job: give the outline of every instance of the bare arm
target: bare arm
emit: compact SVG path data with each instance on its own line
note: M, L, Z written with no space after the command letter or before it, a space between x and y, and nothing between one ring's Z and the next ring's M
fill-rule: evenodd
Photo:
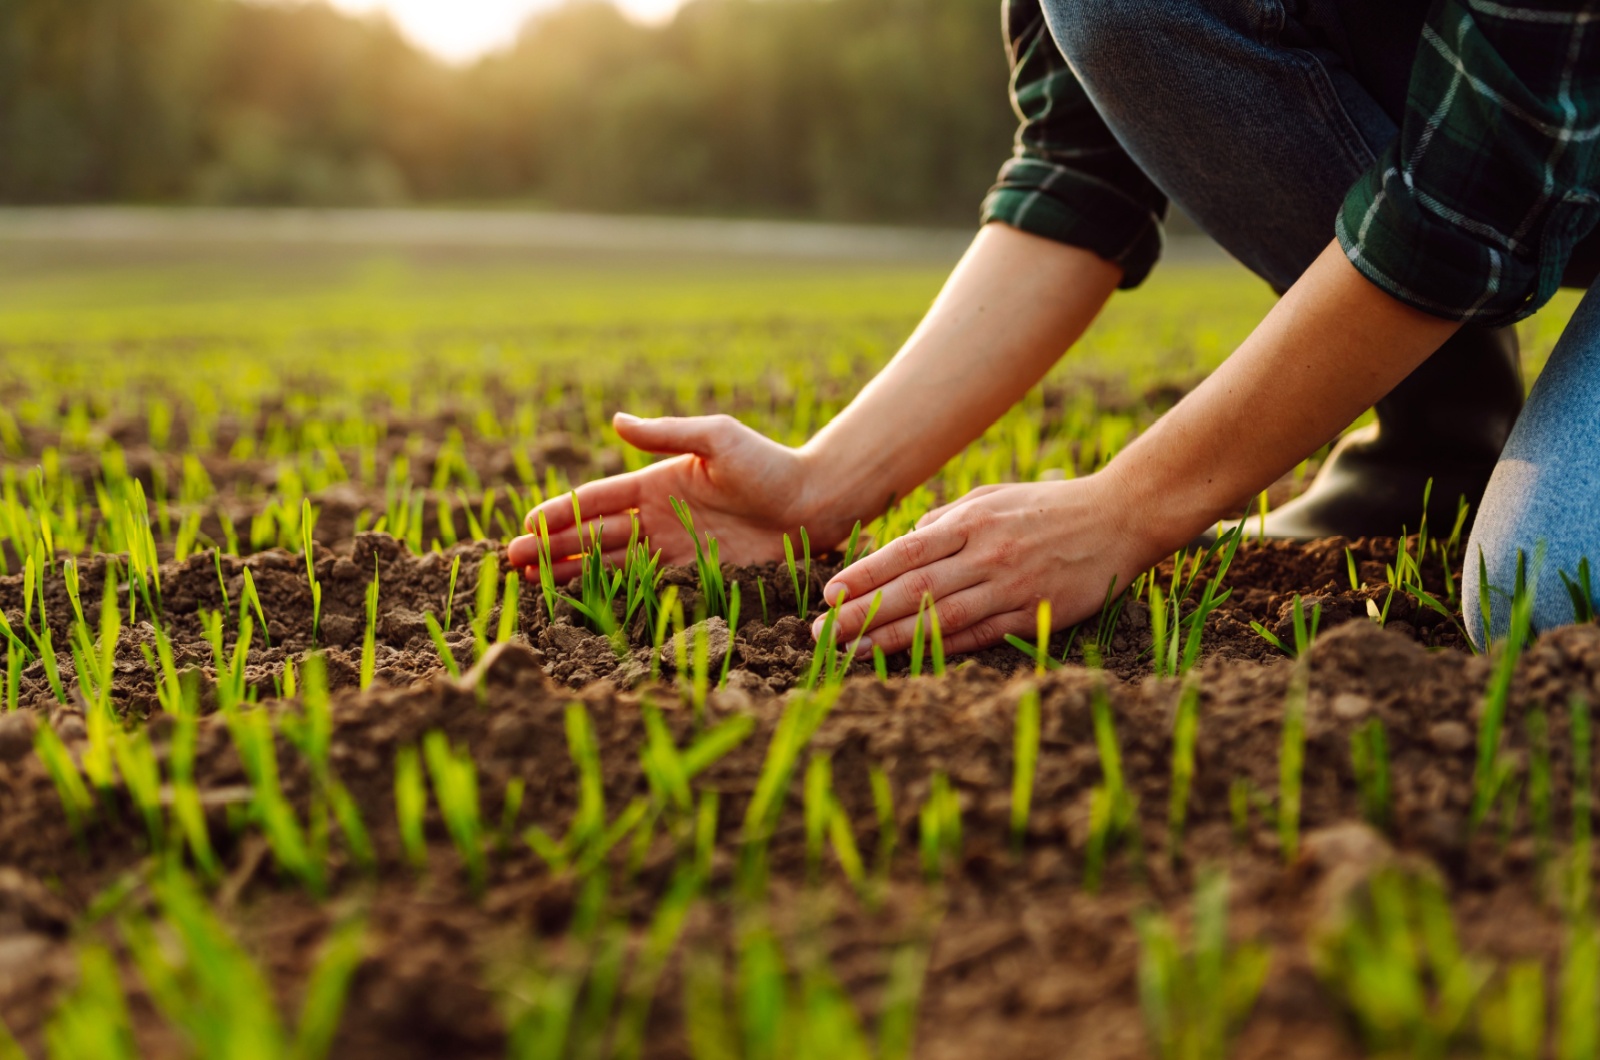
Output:
M891 362L801 451L828 486L818 506L849 520L874 517L887 507L892 497L906 495L977 438L1036 383L1088 327L1121 281L1122 269L1087 251L995 223L982 229L923 320Z
M847 408L800 450L779 445L724 415L644 420L618 413L613 425L624 440L645 451L677 455L643 469L584 485L575 490L586 524L603 521L603 548L613 552L627 543L632 515L668 563L687 562L693 548L667 504L669 495L689 503L699 529L718 538L723 558L736 563L780 558L782 535L806 527L814 543L826 548L842 541L856 520L869 520L923 481L974 439L1037 382L1094 318L1121 280L1122 270L1091 253L994 223L983 227L924 319L896 356ZM582 550L569 496L554 497L528 515L529 536L511 542L511 561L531 573L538 562L537 519L542 515L551 534L553 575L562 582L580 570L575 555Z
M1118 456L1105 470L1119 481L1129 510L1151 531L1147 547L1160 555L1171 551L1240 506L1338 433L1432 354L1461 326L1417 310L1391 297L1354 270L1337 243L1332 243L1232 356L1220 368Z
M935 597L951 651L969 650L997 642L1005 633L1030 634L1038 601L1048 598L1058 627L1081 621L1099 609L1110 580L1125 588L1135 576L1238 507L1333 436L1437 349L1460 326L1405 306L1356 273L1336 243L1326 250L1226 363L1100 472L1080 480L982 489L924 517L917 530L838 574L824 590L830 603L848 594L839 621L840 637L854 637L874 592L884 596L870 639L889 652L908 646L918 605L925 593Z

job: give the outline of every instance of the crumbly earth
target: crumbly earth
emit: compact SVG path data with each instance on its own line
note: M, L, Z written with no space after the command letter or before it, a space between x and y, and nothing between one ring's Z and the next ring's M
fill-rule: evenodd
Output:
M1530 958L1558 967L1563 917L1538 872L1527 811L1508 826L1468 831L1477 720L1490 670L1450 620L1396 593L1385 629L1368 618L1400 543L1376 540L1244 545L1225 579L1234 592L1208 622L1198 676L1200 720L1188 826L1177 849L1167 846L1172 722L1183 683L1150 675L1148 613L1131 602L1108 635L1103 671L1083 667L1081 631L1063 668L1035 678L1030 661L1006 646L950 661L946 675L910 677L900 656L883 684L858 661L811 748L830 753L836 794L870 864L880 839L868 770L880 766L890 779L900 829L887 897L869 906L851 889L830 857L818 881L808 880L800 783L793 784L771 844L771 920L791 953L820 943L838 980L869 1021L882 1007L889 964L901 943L932 939L915 1055L940 1058L1150 1055L1137 994L1137 913L1157 907L1185 919L1199 871L1223 866L1231 877L1231 935L1267 946L1272 972L1233 1054L1246 1057L1363 1056L1355 1025L1313 970L1312 940L1367 874L1393 861L1430 865L1445 881L1465 946L1496 961ZM334 692L331 763L372 829L379 869L367 877L333 844L332 901L319 903L277 869L258 834L229 827L246 778L220 716L202 719L195 774L225 874L215 900L292 1011L323 936L341 913L364 909L369 932L334 1056L503 1056L508 1032L499 987L534 952L545 965L578 959L570 933L578 898L571 875L554 872L520 839L492 855L486 892L473 896L436 807L429 810L427 869L407 865L394 819L395 752L439 728L476 760L485 819L496 824L511 780L527 785L514 825L561 834L576 809L578 788L562 725L568 703L583 702L594 719L611 813L645 792L641 704L658 705L681 743L698 724L668 660L652 681L646 631L635 629L622 655L560 608L552 621L533 586L522 591L517 635L457 681L444 674L423 615L443 616L451 562L462 558L448 642L465 670L475 651L467 627L478 565L493 546L468 543L417 558L386 534L358 534L318 545L315 567L324 586L320 635ZM0 717L0 1017L34 1056L53 1000L75 977L72 943L93 900L147 862L142 829L127 798L76 843L48 774L32 750L35 727L50 724L75 752L86 746L82 705L57 703L39 663L22 673L19 712ZM729 682L706 701L709 721L746 713L757 721L751 737L695 780L722 798L709 894L726 895L737 863L739 830L776 723L813 656L786 569L729 569L743 587L744 614L730 643L725 625L708 629L713 674L731 650ZM239 604L246 568L259 591L271 641L252 644L246 676L270 711L299 709L277 698L285 660L312 650L311 599L302 556L272 550L215 564L209 552L162 569L162 606L179 666L215 678L199 611ZM1549 715L1556 834L1567 829L1571 770L1566 705L1575 693L1600 700L1600 628L1582 625L1548 632L1523 654L1513 681L1506 739L1514 755L1526 754L1525 716L1537 709ZM1259 621L1289 641L1295 594L1322 615L1309 666L1301 854L1286 865L1272 818L1284 706L1294 665L1249 628ZM1098 889L1085 885L1091 791L1103 780L1090 707L1102 691L1111 705L1141 842L1117 847ZM685 1057L682 953L725 949L737 928L729 902L699 904L654 994L646 1055ZM916 819L936 772L947 774L963 810L964 853L941 887L923 883ZM1351 732L1375 718L1385 725L1392 764L1393 822L1386 835L1363 825L1350 755ZM166 755L172 731L139 648L154 632L139 624L126 631L116 666L115 704ZM1016 703L1031 684L1040 689L1042 737L1033 810L1020 851L1008 842ZM678 847L661 833L613 892L614 911L637 939L672 882ZM376 564L380 586L375 687L357 691L366 590ZM157 1055L182 1050L129 975L141 1045ZM304 814L313 780L298 751L282 736L277 747L286 795ZM72 609L58 577L49 581L46 608L57 645L68 643ZM100 557L81 564L82 598L93 623L107 564ZM23 583L0 578L0 607L20 626ZM1230 791L1243 779L1253 794L1241 830L1230 811ZM692 571L668 571L692 615L696 600ZM1364 589L1350 589L1347 546ZM817 564L811 598L833 567Z

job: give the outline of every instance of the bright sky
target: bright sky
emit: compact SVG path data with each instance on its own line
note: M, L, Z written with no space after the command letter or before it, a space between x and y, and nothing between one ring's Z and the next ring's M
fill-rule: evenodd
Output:
M467 61L512 41L529 14L557 5L561 0L331 0L334 6L348 11L363 12L381 9L388 11L396 24L415 43L448 60ZM681 0L613 0L626 12L642 21L660 21L669 18Z

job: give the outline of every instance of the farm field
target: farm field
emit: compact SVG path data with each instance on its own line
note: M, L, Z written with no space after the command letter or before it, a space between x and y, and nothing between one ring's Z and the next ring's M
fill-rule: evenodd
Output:
M795 444L835 413L911 331L948 262L628 256L500 249L80 243L0 244L0 628L7 651L0 733L0 1056L663 1058L1593 1056L1600 1052L1600 935L1592 911L1593 702L1600 699L1600 628L1577 624L1474 656L1460 627L1461 528L1294 547L1239 539L1163 563L1094 620L1035 643L946 658L936 637L911 655L861 660L811 640L822 586L844 558L796 543L793 564L657 568L642 554L586 584L524 584L503 558L527 508L571 485L647 461L614 437L609 415L723 412ZM936 504L985 483L1091 473L1220 361L1272 302L1243 270L1197 257L1164 265L1141 291L1119 296L1085 341L1016 410L857 541L888 541ZM1524 364L1535 373L1574 303L1563 296L1524 329ZM1314 459L1268 493L1278 505L1312 474Z

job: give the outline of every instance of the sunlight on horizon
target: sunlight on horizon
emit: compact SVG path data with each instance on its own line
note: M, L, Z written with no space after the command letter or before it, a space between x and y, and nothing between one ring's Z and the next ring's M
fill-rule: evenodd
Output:
M564 0L330 0L336 8L355 13L386 11L409 40L438 56L451 62L467 62L512 42L528 16L558 6ZM659 22L670 18L682 0L611 0L632 18L645 22Z

